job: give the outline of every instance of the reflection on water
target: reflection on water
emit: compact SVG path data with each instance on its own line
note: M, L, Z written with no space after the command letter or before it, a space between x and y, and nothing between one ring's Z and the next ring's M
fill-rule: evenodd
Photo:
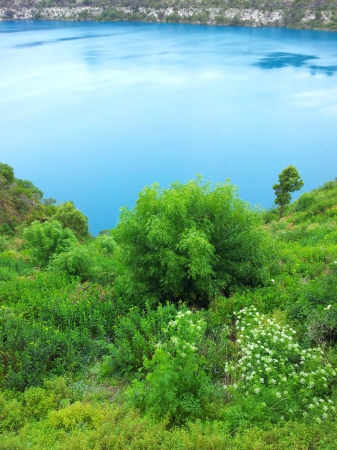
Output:
M335 75L333 74L337 72L337 66L321 66L314 65L310 66L310 71L311 75L314 75L322 73L328 76L330 76Z
M253 64L253 66L258 67L262 69L271 69L289 67L295 67L297 68L305 66L307 61L315 59L319 59L318 57L311 55L294 54L290 53L278 52L274 52L276 53L271 53L266 56L259 61Z
M15 45L14 47L17 48L21 48L34 47L44 45L52 44L60 42L74 41L79 40L96 38L105 36L107 35L87 35L83 36L77 36L60 38L52 40L42 41L37 41L20 44Z
M283 68L287 67L304 68L310 69L310 74L313 75L320 74L324 74L328 76L332 76L337 70L337 66L332 65L330 66L308 65L307 63L308 61L320 59L319 57L312 55L297 54L281 52L275 52L269 54L261 59L257 62L252 64L255 68L256 67L263 69L276 69Z

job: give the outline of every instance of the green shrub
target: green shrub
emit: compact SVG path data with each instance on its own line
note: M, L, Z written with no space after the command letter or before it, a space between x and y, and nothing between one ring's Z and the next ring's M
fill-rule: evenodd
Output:
M6 238L4 236L0 236L0 252L2 252L6 250L8 246L8 242Z
M42 267L47 266L51 258L54 254L58 254L65 251L77 242L73 232L68 228L63 229L61 223L55 220L54 221L41 223L35 220L29 227L24 230L24 237L31 252L33 263Z
M57 407L58 405L57 399L55 397L52 392L48 392L47 390L40 387L31 387L25 391L23 397L24 410L25 416L31 419L40 420L46 416L49 411Z
M101 252L107 255L112 255L114 251L116 248L117 244L115 240L112 236L106 234L102 234L97 237L95 241L98 247Z
M281 326L275 319L271 319L259 313L255 307L242 309L237 315L236 328L237 328L238 360L229 364L227 372L228 382L224 387L233 398L233 405L225 411L225 417L233 427L266 421L277 422L281 420L297 419L321 422L335 416L335 407L329 396L329 390L336 373L329 362L325 361L323 351L317 348L301 349L295 338L296 332L288 326Z
M68 228L72 230L76 237L81 240L88 238L88 219L80 210L76 209L73 202L66 202L58 206L55 214L54 219L62 224L64 228Z
M2 185L10 185L14 180L14 169L10 166L4 163L0 163L0 181Z
M0 433L7 431L17 431L21 427L22 427L25 422L24 412L21 403L16 399L7 399L0 391Z
M54 270L58 271L63 272L68 275L75 276L79 277L82 281L86 281L92 278L95 271L95 260L89 248L85 246L79 244L75 244L70 247L67 251L55 255L52 259L50 263L50 267Z
M128 271L132 286L141 285L146 292L154 294L161 299L193 299L207 303L214 294L221 292L229 293L233 287L240 285L256 286L264 283L268 274L268 266L271 254L271 248L266 234L260 227L260 214L250 209L248 204L239 199L235 188L228 183L217 184L212 191L209 183L202 185L200 176L197 180L183 184L176 182L171 184L170 189L160 189L157 184L143 189L133 210L123 209L119 223L113 235L120 246L119 258L123 275ZM135 291L134 298L139 294Z
M103 412L98 408L94 407L90 404L77 401L76 402L64 408L57 411L52 411L49 413L48 424L51 428L59 429L63 429L68 432L74 429L79 428L79 429L92 428L99 424L103 416Z
M127 395L132 405L159 418L168 416L171 422L179 424L183 423L190 419L195 419L202 416L209 401L211 392L210 380L204 370L205 361L198 353L198 347L201 343L206 324L199 314L193 314L188 310L184 312L180 310L174 320L170 321L163 330L167 337L165 342L158 342L152 359L144 358L144 365L147 375L143 381L134 380L131 387L127 390Z
M80 366L81 362L79 353L76 347L76 343L81 340L76 331L69 333L63 333L57 330L38 323L30 323L22 317L16 315L8 308L1 306L0 311L0 385L15 389L22 390L29 386L36 386L42 383L43 378L53 375L58 375L62 374L67 370L75 369Z
M126 316L119 318L114 328L114 342L110 346L109 356L105 357L101 372L106 375L114 373L129 379L133 378L137 372L143 365L144 358L151 359L156 349L156 343L160 340L167 340L167 335L162 331L166 325L176 314L176 308L172 305L160 306L154 311L148 307L143 311L136 307L132 308Z

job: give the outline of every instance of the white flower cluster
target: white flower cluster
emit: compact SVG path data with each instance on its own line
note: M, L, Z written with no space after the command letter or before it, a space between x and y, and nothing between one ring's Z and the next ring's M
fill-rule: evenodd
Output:
M196 319L196 317L190 310L184 311L186 312L179 311L175 319L169 322L167 327L163 331L171 336L169 340L173 345L175 355L179 355L183 358L185 358L189 352L196 352L198 349L195 342L201 338L203 331L205 327L205 323L203 319Z
M255 307L248 307L236 313L237 342L239 346L238 358L237 362L227 366L228 373L236 382L236 388L246 395L253 395L263 397L263 404L273 408L277 405L286 409L286 414L290 415L301 413L305 418L310 411L319 420L325 419L335 412L333 404L323 398L317 399L315 395L324 396L328 389L329 382L337 374L330 364L325 364L323 360L323 351L319 349L301 349L298 343L294 341L296 332L291 327L279 325L276 320L259 313Z

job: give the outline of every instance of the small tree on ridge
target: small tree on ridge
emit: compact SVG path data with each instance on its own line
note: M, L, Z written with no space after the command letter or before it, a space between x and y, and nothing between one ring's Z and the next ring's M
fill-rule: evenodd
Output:
M293 192L299 190L303 187L304 183L301 178L295 166L290 165L282 171L279 175L279 184L274 184L273 188L275 192L276 198L274 201L275 204L280 205L280 212L279 217L281 218L284 211L284 207L289 204L291 200L291 196L290 192Z

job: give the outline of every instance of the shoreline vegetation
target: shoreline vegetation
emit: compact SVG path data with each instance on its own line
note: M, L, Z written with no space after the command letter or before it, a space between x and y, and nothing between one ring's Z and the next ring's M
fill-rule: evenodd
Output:
M184 184L175 181L165 190L156 183L141 190L134 209L122 208L118 226L93 238L88 231L88 219L70 202L57 204L54 198L43 198L43 193L30 181L16 178L12 167L0 162L0 450L142 450L336 450L337 416L337 178L291 202L289 197L283 198L281 206L268 210L256 210L240 199L236 188L228 181L211 186L200 175ZM280 174L276 194L293 192L304 184L291 165Z
M337 31L337 0L295 0L291 1L255 0L32 0L0 0L0 21L21 20L50 20L83 21L89 20L100 21L129 21L183 23L256 27L284 27L300 29L309 29Z

